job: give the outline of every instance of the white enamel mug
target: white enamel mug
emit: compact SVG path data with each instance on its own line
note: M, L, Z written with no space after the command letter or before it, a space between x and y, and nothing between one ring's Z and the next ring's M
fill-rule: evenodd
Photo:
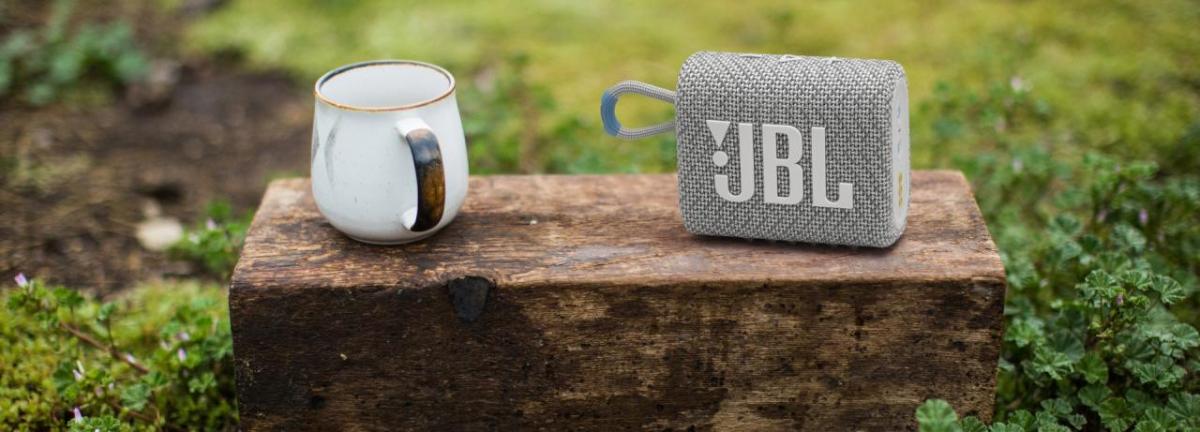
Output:
M450 223L456 215L467 193L468 166L464 135L455 96L455 79L445 69L431 64L404 60L379 60L347 65L328 72L317 81L315 87L316 102L311 155L312 191L318 208L332 225L353 239L372 244L402 244L426 238Z

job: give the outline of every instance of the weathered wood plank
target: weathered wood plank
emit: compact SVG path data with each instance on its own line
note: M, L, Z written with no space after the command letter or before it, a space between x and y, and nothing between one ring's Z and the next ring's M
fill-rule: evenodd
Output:
M1004 291L1003 268L963 176L953 172L915 172L909 227L897 245L883 250L789 244L689 236L681 227L672 175L593 176L506 176L473 178L467 205L454 223L428 241L394 248L355 243L334 231L315 210L306 179L273 182L254 221L230 290L241 414L246 429L377 430L668 430L893 430L913 428L912 411L925 397L943 397L962 409L990 417L1000 340Z

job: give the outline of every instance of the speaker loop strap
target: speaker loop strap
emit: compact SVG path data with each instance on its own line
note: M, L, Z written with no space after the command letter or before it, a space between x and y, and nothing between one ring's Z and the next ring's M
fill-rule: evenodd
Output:
M601 117L605 131L610 135L618 138L632 140L646 137L665 132L672 131L675 127L675 121L670 121L642 128L630 129L623 128L616 116L615 110L619 97L626 93L638 94L660 100L667 103L676 104L676 92L638 81L627 80L619 83L605 90L601 99Z

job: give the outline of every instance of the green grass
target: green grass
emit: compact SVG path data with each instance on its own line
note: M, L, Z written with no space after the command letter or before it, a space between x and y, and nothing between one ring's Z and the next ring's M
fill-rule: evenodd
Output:
M935 99L938 82L984 94L993 86L1018 82L1041 97L1053 120L1019 137L1067 158L1089 149L1162 161L1168 170L1179 165L1170 153L1200 114L1200 31L1200 5L1186 1L1138 2L891 2L869 5L856 2L585 2L562 0L476 2L449 1L237 0L192 28L186 42L194 50L234 49L245 53L254 67L289 69L305 87L325 71L344 63L377 58L421 59L445 65L458 76L471 140L472 168L477 172L536 171L564 172L667 171L674 167L672 138L626 143L604 136L598 121L598 97L604 88L622 79L637 79L673 88L681 61L698 49L883 58L899 60L907 70L914 104L913 127L914 165L919 168L952 165L955 156L990 149L989 143L967 138L938 141L934 116L919 109ZM621 107L621 116L629 124L646 124L671 118L672 109L651 101L632 101Z
M232 430L237 421L234 392L232 351L226 291L216 284L194 282L146 282L111 298L98 299L61 287L43 285L39 280L32 280L23 286L0 285L0 307L4 317L0 323L0 406L0 430L140 431L163 430Z
M187 29L186 48L199 55L229 50L244 53L250 67L288 70L302 88L336 65L373 58L412 58L443 64L457 75L473 173L670 171L674 165L674 139L668 136L626 143L603 135L597 114L599 92L616 81L633 78L672 88L682 59L697 49L889 58L906 65L913 102L912 130L915 168L955 166L966 171L1005 264L1009 283L995 417L999 422L986 429L976 418L960 418L945 401L930 400L913 417L926 431L1096 430L1195 430L1200 408L1200 229L1195 222L1200 194L1200 5L1194 2L920 2L795 4L754 0L735 2L416 2L321 0L236 0ZM0 323L1 359L13 367L0 370L0 425L11 428L101 430L230 427L235 420L225 294L215 286L187 283L137 288L106 303L35 285L0 291L11 318ZM235 260L243 222L214 216L214 224L197 229L175 252L222 275ZM634 99L620 108L628 124L659 122L672 116L671 107ZM143 359L149 371L141 372L68 331L79 328ZM78 406L84 421L67 422Z

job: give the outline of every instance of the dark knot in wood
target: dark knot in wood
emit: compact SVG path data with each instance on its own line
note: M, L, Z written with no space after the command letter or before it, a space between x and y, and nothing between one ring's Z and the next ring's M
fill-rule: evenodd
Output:
M446 286L457 317L463 322L468 323L476 321L483 313L490 292L495 283L485 278L474 276L469 276L451 280Z

